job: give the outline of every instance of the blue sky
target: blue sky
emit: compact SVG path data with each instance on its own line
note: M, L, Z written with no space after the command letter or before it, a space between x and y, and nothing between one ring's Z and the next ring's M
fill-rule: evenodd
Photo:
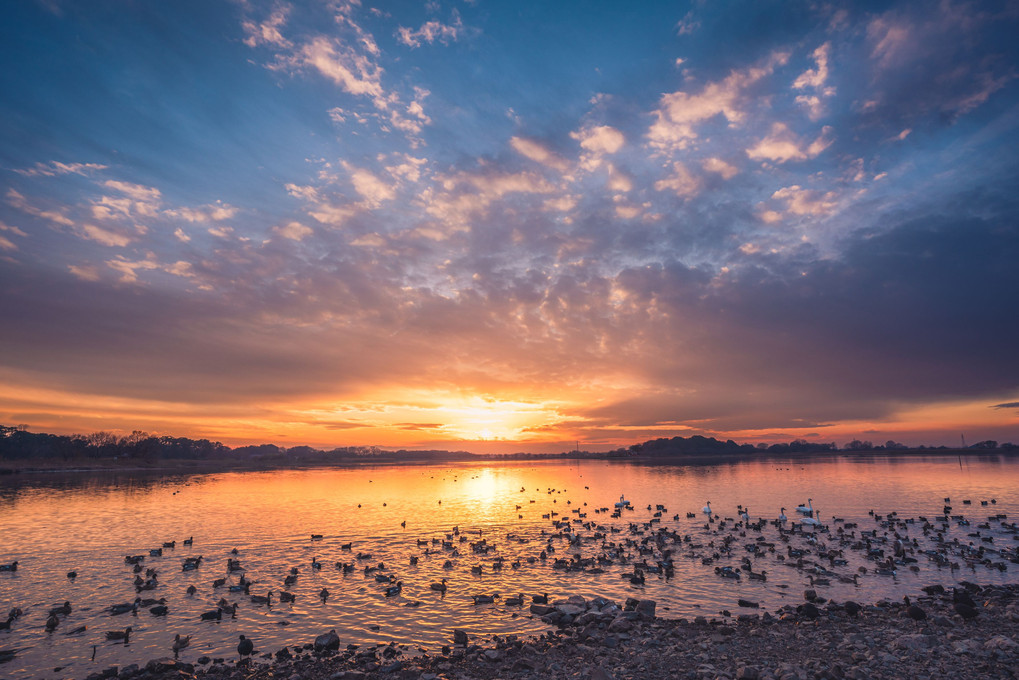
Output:
M77 2L42 0L9 6L0 30L0 117L0 308L9 322L0 333L0 420L51 431L146 430L240 441L541 449L580 439L599 449L662 435L706 434L748 441L893 439L916 443L954 443L960 436L1019 440L1019 361L1014 350L1019 298L1017 9L1008 2L742 3L400 2Z

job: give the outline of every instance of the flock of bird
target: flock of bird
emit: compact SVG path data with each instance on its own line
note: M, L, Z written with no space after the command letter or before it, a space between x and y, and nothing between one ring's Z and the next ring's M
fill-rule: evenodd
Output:
M108 616L137 615L144 610L156 618L171 615L174 595L160 582L160 570L175 568L208 585L215 599L197 618L205 622L236 618L239 606L266 607L293 605L299 594L294 592L302 573L336 572L335 590L356 574L375 584L385 598L400 598L407 607L422 603L405 594L405 582L415 584L414 569L423 560L442 560L442 569L450 575L469 562L472 578L528 567L549 569L560 574L603 574L614 571L637 589L645 586L649 578L669 582L675 575L680 559L730 582L767 581L776 568L794 568L813 589L839 583L856 586L866 577L894 577L901 572L919 573L922 563L946 572L951 581L959 582L961 570L1007 570L1010 564L1019 564L1019 527L1004 514L991 514L980 520L953 513L950 499L945 497L942 512L916 518L870 512L869 526L832 516L824 521L811 499L797 507L791 520L783 506L774 517L754 517L749 508L739 505L733 518L714 511L708 501L699 513L669 516L664 505L647 506L648 517L636 521L637 511L623 496L613 507L590 509L554 502L539 528L501 533L482 528L461 531L458 525L438 536L414 537L399 566L375 558L370 549L356 550L354 540L338 544L329 560L318 556L288 570L279 585L265 584L246 569L236 548L214 567L204 555L180 557L175 566L169 561L178 543L172 540L144 553L125 556L122 564L133 576L135 598L106 606ZM497 592L464 593L476 606L501 601L506 608L550 601L548 593L502 597ZM46 612L45 634L84 635L86 626L62 630L74 607L68 600ZM453 587L445 577L411 589L421 596L427 591L445 597ZM102 640L129 645L136 623L102 633ZM956 610L964 619L978 615L964 588L956 591ZM195 632L175 635L170 648L175 657L189 647ZM25 612L15 606L0 625L0 632L15 629ZM241 660L254 654L254 642L242 634L236 649ZM316 595L321 604L344 595L324 587ZM312 533L309 540L326 554L329 544L324 535ZM907 615L919 621L926 614L907 599ZM19 572L19 561L0 565L0 572ZM201 597L194 581L182 595L189 598ZM14 658L18 650L0 650L0 662ZM739 599L740 606L757 607L757 602ZM183 546L194 547L194 537L183 540ZM80 578L77 571L70 571L68 580ZM980 505L996 505L994 498ZM549 495L565 490L547 489Z

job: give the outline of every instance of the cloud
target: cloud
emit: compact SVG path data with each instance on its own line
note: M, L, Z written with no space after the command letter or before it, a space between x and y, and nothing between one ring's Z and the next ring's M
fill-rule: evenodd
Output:
M783 123L775 122L772 126L770 134L761 140L754 146L746 150L747 155L752 159L759 160L768 160L780 163L791 161L800 161L815 157L829 147L833 140L831 136L832 128L826 125L819 136L804 147L805 143L801 140Z
M601 126L590 126L569 134L572 138L578 141L584 150L596 155L617 153L623 146L625 141L624 135L618 130L610 126L603 125Z
M284 48L290 47L291 43L283 37L281 30L286 23L289 14L292 8L288 5L282 4L275 7L268 19L260 23L249 20L242 21L242 27L245 33L244 44L253 48L260 45L269 45Z
M274 228L274 232L278 234L284 238L296 241L300 241L313 233L313 229L293 220L284 226L279 226Z
M555 154L539 143L533 140L515 136L510 139L510 144L514 150L529 159L563 173L568 172L569 166L566 160Z
M823 217L833 213L838 205L835 193L830 191L825 193L815 190L805 189L797 185L779 189L772 194L772 199L785 203L785 211L789 214L800 216Z
M193 208L187 207L180 207L163 211L163 214L168 217L184 220L191 223L202 222L215 222L231 219L237 215L239 209L228 204L219 203L215 204Z
M61 212L41 209L34 206L28 202L24 195L11 187L6 194L6 198L9 205L28 214L33 215L60 225L69 227L74 225L73 221Z
M20 237L27 237L27 234L19 228L8 225L1 221L0 222L0 232L7 232ZM14 251L18 250L18 246L12 241L4 235L0 234L0 249Z
M36 163L34 167L27 169L14 169L17 173L27 177L38 176L46 176L50 177L59 175L70 174L76 174L86 176L93 172L108 169L106 165L94 163L64 163L57 161L52 161L48 163Z
M352 166L344 161L344 166L350 174L352 184L356 192L365 199L366 206L370 208L378 208L383 202L393 200L396 196L395 186L382 181L376 175L365 169Z
M740 172L736 167L728 163L721 159L712 157L702 160L702 166L706 171L715 173L720 175L723 179L728 180Z
M991 55L1002 45L999 36L1015 28L1015 11L993 4L944 1L931 6L897 5L870 19L865 29L874 89L868 108L886 124L915 126L917 121L935 114L937 124L949 123L981 106L1016 77L1012 59Z
M431 44L437 41L446 44L457 41L464 29L459 13L453 10L453 22L449 24L444 24L436 20L428 21L415 31L409 28L401 27L397 28L397 36L399 41L406 46L413 48L419 47L423 44Z
M371 97L376 103L376 108L388 108L380 80L382 69L368 57L337 41L324 36L317 36L297 50L288 60L294 66L312 68L350 94Z
M992 408L999 409L1019 409L1019 402L1008 402L1006 403L1000 403L993 406Z
M701 179L690 172L683 163L677 161L672 163L672 171L671 175L656 182L654 186L657 191L670 191L683 198L691 198L697 195L700 191L702 184Z
M100 275L98 269L93 266L87 266L69 265L68 268L70 272L80 280L93 282L100 280Z
M750 97L749 92L753 86L774 72L775 68L786 63L789 57L788 53L774 51L761 65L742 70L734 70L721 81L708 83L696 95L681 90L661 96L658 108L651 113L656 119L647 132L648 143L653 149L664 152L684 149L698 137L697 126L718 116L724 117L731 126L743 122L746 114L745 108Z
M112 260L105 261L108 267L121 274L120 282L125 283L138 283L138 271L154 270L160 269L160 265L154 260L155 256L150 252L145 259L132 261L120 256Z
M803 73L793 82L793 89L804 89L809 88L822 91L828 96L834 93L834 89L825 87L829 74L828 67L828 63L830 48L830 43L826 42L817 48L812 54L812 56L816 63L816 69L809 69Z
M90 224L84 224L81 228L80 235L84 238L94 241L106 246L115 247L122 247L128 245L131 241L130 237Z

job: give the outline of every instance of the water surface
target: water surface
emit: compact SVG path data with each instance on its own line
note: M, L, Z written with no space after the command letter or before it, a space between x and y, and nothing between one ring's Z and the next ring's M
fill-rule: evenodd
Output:
M983 583L1014 582L1017 566L995 552L1019 545L1004 526L1016 521L1019 460L1003 457L848 457L749 461L710 465L647 465L606 461L407 466L161 476L112 474L19 476L0 480L0 564L19 560L17 573L0 573L0 615L16 605L26 612L8 631L0 631L0 649L24 648L15 660L0 667L2 677L82 677L113 664L140 663L169 654L175 632L193 637L181 659L192 662L202 655L235 659L238 634L253 638L260 653L307 642L334 627L345 644L406 643L414 651L450 644L454 626L476 635L541 633L547 627L522 608L502 603L509 595L604 596L622 603L628 597L656 599L660 616L740 614L737 598L755 601L766 611L801 601L815 562L823 562L831 585L815 587L825 597L869 602L917 593L923 585L970 580ZM737 504L748 508L751 520L777 517L782 506L791 521L808 497L830 530L812 538L797 534L787 544L809 550L798 569L773 524L757 532L706 522L701 508L709 500L718 518L738 519ZM839 531L877 530L876 538L916 537L916 563L899 565L894 577L874 574L875 561L837 540ZM958 570L932 563L921 550L941 548L921 532L922 523L886 527L879 522L895 511L899 518L940 517L946 496L971 525L950 521L945 535ZM661 561L661 548L642 555L637 549L662 528L671 537L662 544L674 552L675 578L648 573L643 586L629 583L634 561ZM274 591L274 606L256 605L245 594L212 587L217 578L235 585L241 573L227 574L227 558L238 559L255 595ZM170 614L109 615L107 607L138 598L165 598ZM137 594L126 555L145 555L143 567L157 570L158 588ZM555 559L593 558L614 555L599 573L554 569ZM714 567L738 566L751 557L754 571L767 571L767 581L721 579ZM236 618L207 623L198 619L222 597L239 604ZM380 564L404 586L393 598L362 568ZM44 629L48 610L69 600L73 610L51 634ZM278 604L278 595L291 568L298 568L294 604ZM985 548L985 561L1006 564L1006 572L957 555L967 545ZM825 546L843 549L844 565L816 558ZM754 557L743 548L760 537L777 548ZM104 632L132 627L129 645L107 641ZM609 514L622 493L634 508L613 519ZM500 593L495 604L475 606L470 595ZM198 570L181 571L185 557L204 556ZM148 552L171 540L177 545L155 558ZM449 588L444 595L428 587L444 577ZM469 545L484 540L492 549L475 554ZM334 565L355 562L358 571L345 574ZM458 554L433 542L449 536ZM570 533L552 523L568 519ZM498 557L504 558L502 571L492 568ZM841 582L856 573L857 584ZM83 625L85 633L66 634Z

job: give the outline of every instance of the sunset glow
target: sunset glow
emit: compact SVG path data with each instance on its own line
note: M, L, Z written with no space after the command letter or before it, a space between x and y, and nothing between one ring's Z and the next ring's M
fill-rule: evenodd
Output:
M0 103L0 423L60 434L134 430L242 444L440 448L485 452L607 450L658 437L701 435L743 442L893 440L913 445L1019 440L1019 78L1018 17L1010 3L653 3L591 7L587 3L251 1L218 3L88 3L40 0L14 3L4 11L1 79L7 96Z

